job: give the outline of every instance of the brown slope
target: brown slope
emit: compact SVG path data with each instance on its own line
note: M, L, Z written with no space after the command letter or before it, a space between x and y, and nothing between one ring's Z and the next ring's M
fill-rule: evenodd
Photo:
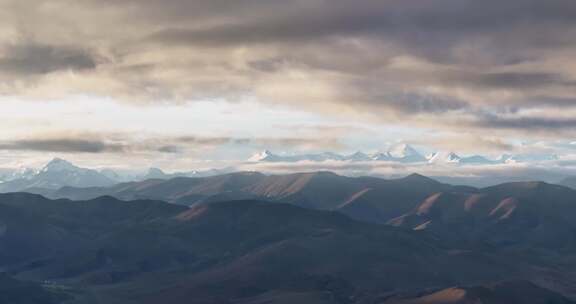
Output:
M267 176L256 173L236 173L206 178L178 178L166 181L158 180L150 180L142 182L121 184L108 188L92 188L86 189L64 188L54 193L51 197L56 198L86 199L101 195L109 195L122 199L159 199L184 205L238 199L262 199L293 204L313 209L338 210L360 220L382 223L409 211L425 197L435 192L461 189L415 174L402 179L390 180L367 177L356 178L341 176L328 172L315 172ZM463 190L475 191L467 188Z
M261 182L245 190L261 197L271 198L305 207L317 209L334 209L336 204L353 196L357 193L366 189L370 185L361 179L340 176L330 172L317 172L313 173L304 173L284 175L270 176Z
M508 281L480 286L468 287L456 287L445 289L428 294L408 299L390 299L383 304L475 304L479 303L488 304L510 304L519 303L542 304L570 304L575 302L561 295L538 286L528 281Z
M338 210L356 219L365 221L383 223L407 213L411 211L427 197L432 194L442 191L457 191L476 192L474 188L454 186L440 183L432 179L417 174L413 174L402 179L390 180L385 181L375 187L357 194L348 201L339 206Z
M423 229L440 235L447 239L468 240L487 240L494 244L509 245L528 244L539 247L555 248L576 248L576 191L564 187L534 182L526 183L511 183L482 189L477 193L444 192L435 194L422 201L414 210L392 220L388 223L394 225L414 229Z

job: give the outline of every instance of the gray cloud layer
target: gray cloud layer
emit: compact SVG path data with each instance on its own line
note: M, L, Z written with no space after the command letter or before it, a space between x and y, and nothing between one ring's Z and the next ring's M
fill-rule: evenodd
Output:
M61 70L75 70L94 69L96 66L96 61L90 54L81 48L61 46L44 45L33 43L22 42L18 44L4 46L3 55L0 59L0 73L6 74L25 75L30 75L45 74Z
M97 134L98 139L90 140L80 139L96 136L92 134L82 134L48 138L30 138L7 141L0 141L0 151L21 151L75 153L90 153L94 154L107 153L123 154L128 153L144 153L157 152L170 154L202 152L212 150L224 145L229 145L235 147L250 147L258 149L275 148L289 146L295 149L300 148L326 150L337 149L342 147L337 138L330 137L320 138L267 138L259 137L251 138L217 137L186 136L182 137L161 137L137 138L132 134Z
M558 116L558 109L576 114L575 94L576 62L572 55L576 49L576 3L572 0L484 0L440 0L418 1L392 0L298 0L294 1L262 0L228 1L224 0L83 0L0 0L0 57L0 94L40 96L85 93L108 96L121 100L188 100L217 97L231 100L247 97L270 103L282 103L312 111L367 116L388 123L416 124L429 128L452 129L456 126L478 133L491 128L528 133L537 130L554 132L559 129L576 127L571 120ZM161 149L166 152L177 151L171 144ZM35 82L18 82L34 78Z
M121 152L124 148L122 145L110 144L100 141L73 139L61 138L63 139L31 139L3 142L0 143L0 150L17 151L27 151L50 152L79 153L93 153L116 152Z

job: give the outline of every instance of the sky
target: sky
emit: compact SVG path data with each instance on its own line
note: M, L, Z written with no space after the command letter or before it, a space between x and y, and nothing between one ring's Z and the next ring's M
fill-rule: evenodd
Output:
M173 170L218 166L241 161L260 149L268 149L281 153L378 151L398 142L409 142L423 151L456 151L462 155L481 154L494 157L504 153L557 153L565 161L576 158L575 130L576 117L576 2L572 0L289 0L0 0L0 167L39 163L57 155L90 166L159 166Z

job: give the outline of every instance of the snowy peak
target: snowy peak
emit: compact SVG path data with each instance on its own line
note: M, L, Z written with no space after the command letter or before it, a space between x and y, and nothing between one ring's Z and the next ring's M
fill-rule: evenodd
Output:
M53 171L51 172L66 171L82 170L82 169L63 159L59 158L55 158L49 162L45 165L41 171L44 172Z
M513 156L514 155L506 154L502 154L497 160L498 163L505 163L509 161Z
M433 153L429 159L429 163L436 163L434 164L441 163L460 163L462 159L462 158L455 153L453 152L435 152L437 153Z
M162 170L158 168L149 168L148 171L144 177L144 179L164 179L168 177L168 175Z
M370 156L362 152L359 151L355 153L344 157L344 160L353 161L368 161L372 159Z
M109 186L115 183L114 180L95 170L91 169L78 167L71 163L61 158L55 158L46 164L41 170L32 172L25 177L20 177L9 182L3 183L0 192L10 192L25 191L28 189L57 189L68 186L75 187L92 187Z
M391 146L389 150L388 151L389 155L395 158L400 158L408 156L419 153L413 148L410 145L402 143L403 144L398 144Z
M8 178L8 180L25 179L30 179L32 178L40 172L38 171L40 170L27 167L20 167L11 174Z
M459 162L461 159L462 158L453 152L450 152L447 156L446 160L450 162Z
M462 157L457 154L453 152L437 152L432 154L429 158L429 163L434 164L450 164L473 165L485 165L501 163L499 161L491 160L483 156L478 155L474 155Z
M413 148L406 144L402 144L393 147L389 151L382 153L377 153L369 155L359 151L353 154L344 156L336 153L328 152L313 154L289 155L290 156L277 155L267 150L255 154L247 160L250 162L288 162L311 161L315 162L334 161L394 161L407 163L422 162L426 161L426 158Z
M421 154L414 148L407 144L403 143L392 146L388 151L388 154L392 159L400 162L404 162L408 163L413 162L421 162L426 161L426 158Z
M277 156L268 150L264 150L264 151L259 152L250 157L248 161L253 162L262 162L279 161L280 157Z
M345 155L329 152L307 154L279 155L266 150L255 154L247 160L250 162L279 162L294 163L303 161L312 162L340 161L347 162L375 162L380 161L393 162L407 164L446 164L469 165L491 165L511 163L530 162L542 162L558 160L558 155L542 154L528 154L504 155L497 159L493 159L477 154L463 156L451 151L441 151L425 156L413 147L408 144L403 143L394 145L384 152L380 152L369 154L359 151L352 154Z
M378 161L388 161L393 160L392 156L387 152L378 152L376 153L375 153L370 156L371 160Z
M325 152L317 154L308 154L298 155L282 156L274 154L267 150L263 151L255 154L247 160L250 162L289 162L308 161L321 162L331 160L336 160L340 161L345 160L345 157L335 153L329 152Z
M230 173L235 171L233 167L229 167L218 169L196 170L185 172L166 172L159 168L152 167L148 169L148 171L143 174L138 175L133 177L130 181L140 181L154 179L161 179L166 180L174 178L183 177L206 177L220 175Z

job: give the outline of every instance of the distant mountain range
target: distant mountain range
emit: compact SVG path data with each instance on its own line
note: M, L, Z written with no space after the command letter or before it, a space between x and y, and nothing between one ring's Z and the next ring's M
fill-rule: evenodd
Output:
M234 171L234 169L230 167L231 168L215 169L211 169L199 171L180 172L172 173L165 173L162 169L156 168L150 168L144 175L133 178L135 180L161 179L170 179L178 177L205 177L223 174L229 173Z
M336 153L328 152L317 154L308 154L285 156L277 155L267 150L256 154L249 159L250 162L288 162L311 161L315 162L330 161L392 161L404 163L426 162L426 158L410 145L404 144L392 146L388 151L369 154L359 152L349 155L341 155Z
M349 155L345 155L329 152L314 154L286 155L279 155L267 150L257 153L248 159L248 162L283 162L292 163L305 161L312 162L338 161L341 162L375 162L380 161L395 162L405 164L416 164L420 163L439 164L480 165L489 165L511 163L537 162L557 160L559 158L555 155L534 154L502 155L496 159L491 159L481 155L460 156L454 152L436 152L429 155L425 156L413 147L407 144L398 144L393 146L385 152L370 153L358 152Z
M246 162L241 162L234 166L216 169L196 170L167 173L159 168L120 170L109 168L97 169L83 168L61 158L55 158L40 168L21 167L14 169L0 168L0 193L23 191L55 190L64 187L103 187L110 186L120 183L159 179L167 180L179 177L209 177L238 171L258 169L266 171L266 167L257 165L268 163L287 163L312 162L320 165L324 162L336 162L346 166L352 163L372 163L385 162L396 163L408 170L413 166L426 169L443 168L449 168L454 165L459 166L474 165L478 166L517 163L525 163L551 161L559 159L554 155L530 155L526 154L510 155L503 155L497 159L492 159L479 155L461 156L453 152L438 152L425 156L408 144L399 144L393 146L385 152L380 152L368 154L361 152L345 155L329 152L314 154L288 155L278 155L266 150L256 154ZM506 181L530 178L526 176L501 176L494 179L490 176L469 176L460 178L440 175L435 178L452 183L460 183L474 185L492 185ZM546 180L551 181L558 179L553 177ZM416 167L413 171L419 171ZM352 175L358 175L357 171Z
M168 180L180 177L210 177L235 172L241 168L250 168L250 165L243 167L230 167L215 169L167 173L158 168L152 168L145 170L135 170L93 169L80 167L57 157L39 169L22 167L17 169L0 169L0 193L24 191L36 193L50 193L65 187L81 188L108 187L120 184L143 181L152 179L159 180ZM415 163L418 167L414 168L415 171L425 171L430 168L434 173L434 164L442 165L467 164L499 164L505 162L514 162L521 157L507 155L498 160L490 160L481 156L461 157L454 153L444 153L440 152L429 155L425 163ZM513 181L519 181L535 179L535 177L520 174L515 176L513 171L510 176L504 174L495 176L487 175L454 176L440 175L435 175L434 179L451 184L459 184L483 187ZM372 154L373 159L386 159L385 155L403 155L407 158L414 158L413 149L405 145L393 153L382 155ZM569 176L561 180L562 175L550 175L545 180L552 183L558 183L569 187L576 188L576 182ZM365 159L370 156L359 152L342 158L342 162ZM321 154L325 159L329 158L336 159L333 153ZM307 159L321 159L319 155ZM352 172L351 176L358 176L358 172ZM379 176L376 172L368 174ZM405 151L401 154L397 151ZM268 151L267 155L272 155ZM368 162L378 162L373 160ZM404 163L408 165L413 163ZM262 168L266 171L266 167Z
M9 180L0 184L0 192L10 192L21 191L27 189L58 189L64 186L84 187L89 186L110 186L116 183L116 181L97 171L92 169L81 168L76 166L69 162L59 158L55 158L39 170L27 169L23 169L15 171Z
M25 167L10 171L6 171L0 176L3 183L0 183L0 192L9 192L28 191L35 192L34 189L47 190L55 190L65 187L97 187L110 186L121 182L134 181L140 181L150 179L169 179L177 177L202 177L209 176L231 172L231 168L172 173L166 173L160 169L156 168L151 168L143 174L123 174L117 171L110 169L97 170L79 167L63 159L55 158L40 169L27 168Z
M496 160L491 160L481 155L477 155L462 157L453 152L447 152L449 153L441 152L437 152L430 155L427 159L428 163L435 164L473 164L480 165L501 164L511 161L512 157L508 158L502 157Z

